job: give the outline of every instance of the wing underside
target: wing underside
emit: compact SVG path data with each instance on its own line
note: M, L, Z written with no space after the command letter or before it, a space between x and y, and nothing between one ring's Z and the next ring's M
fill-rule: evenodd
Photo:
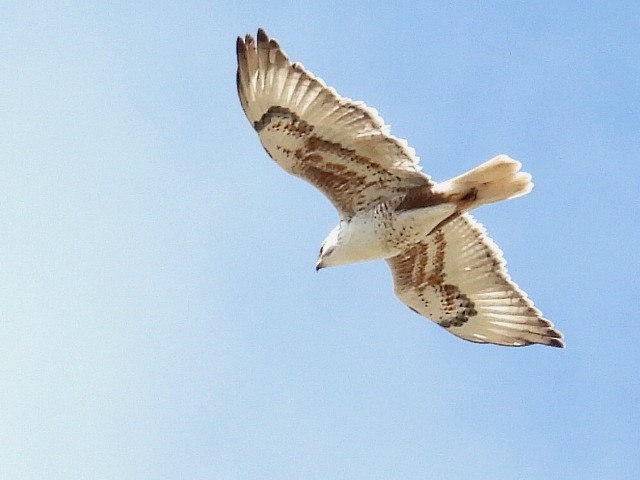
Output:
M474 342L513 346L523 346L537 343L563 348L562 334L553 328L553 324L543 316L526 295L509 277L501 251L486 234L483 227L468 214L464 214L433 233L424 241L388 260L393 275L396 294L405 304L418 313L429 318L458 337Z
M276 41L267 37L263 30L258 30L257 41L248 35L243 39L238 37L237 47L238 63L237 84L240 100L247 117L258 133L263 145L271 157L288 172L304 179L323 191L342 214L349 215L383 199L404 193L414 187L431 185L428 176L421 172L415 152L404 141L392 136L375 110L362 103L342 97L298 63L291 63Z

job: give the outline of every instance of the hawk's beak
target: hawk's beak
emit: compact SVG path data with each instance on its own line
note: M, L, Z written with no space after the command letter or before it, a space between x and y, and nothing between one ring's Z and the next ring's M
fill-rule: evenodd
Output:
M323 268L324 268L324 265L323 265L321 260L319 259L317 262L315 267L316 271L318 271Z

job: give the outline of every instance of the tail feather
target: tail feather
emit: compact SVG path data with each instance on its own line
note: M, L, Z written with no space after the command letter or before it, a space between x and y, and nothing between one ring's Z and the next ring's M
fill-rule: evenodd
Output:
M485 204L492 203L517 197L530 192L533 187L531 174L520 172L521 163L505 155L500 155L463 174L447 181L437 184L436 189L458 205L458 212L467 211Z

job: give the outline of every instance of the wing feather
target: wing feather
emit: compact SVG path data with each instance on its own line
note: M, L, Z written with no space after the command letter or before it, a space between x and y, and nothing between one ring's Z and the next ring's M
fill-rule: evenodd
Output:
M363 103L342 97L298 63L291 63L277 42L260 29L256 40L250 35L237 40L238 71L237 82L240 101L247 117L258 133L262 144L273 159L287 171L308 181L325 193L343 216L349 216L381 200L403 193L414 187L432 185L429 177L421 171L415 151L405 141L392 136L376 110L368 107Z
M431 319L458 337L474 342L514 346L522 346L537 343L563 348L562 336L534 305L524 292L510 279L502 253L495 243L487 236L483 227L468 214L464 214L434 232L424 241L406 250L401 254L388 260L393 275L396 295L411 309Z

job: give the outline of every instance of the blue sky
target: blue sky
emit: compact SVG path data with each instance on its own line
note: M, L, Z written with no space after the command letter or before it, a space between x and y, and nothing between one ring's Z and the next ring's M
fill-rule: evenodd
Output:
M640 153L640 8L636 2L426 2L418 7L381 3L199 2L112 2L108 5L73 2L3 2L0 6L0 457L1 478L66 479L446 478L450 479L639 478L640 397L638 308ZM407 138L434 179L443 181L503 152L521 160L537 184L531 195L475 212L509 260L510 273L566 336L566 350L537 347L511 349L465 343L411 312L393 296L389 271L384 262L314 271L319 244L338 219L331 205L316 190L284 173L267 157L241 111L235 92L235 38L263 26L290 54L341 92L377 108L397 136Z

